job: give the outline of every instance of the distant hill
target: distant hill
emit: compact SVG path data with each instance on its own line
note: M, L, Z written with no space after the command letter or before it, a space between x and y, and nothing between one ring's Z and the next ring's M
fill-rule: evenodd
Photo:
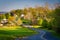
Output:
M4 14L8 12L0 12L0 14Z

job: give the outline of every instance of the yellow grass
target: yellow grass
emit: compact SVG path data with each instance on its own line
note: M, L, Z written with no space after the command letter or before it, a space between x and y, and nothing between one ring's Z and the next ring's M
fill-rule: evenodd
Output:
M38 28L43 26L33 25L33 28Z
M0 27L0 30L16 30L18 28L23 28L19 26L2 26L4 27Z

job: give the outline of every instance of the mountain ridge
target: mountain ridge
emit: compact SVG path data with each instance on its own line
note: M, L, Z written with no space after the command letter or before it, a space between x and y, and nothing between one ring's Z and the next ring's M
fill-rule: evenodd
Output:
M0 12L0 14L4 14L8 12Z

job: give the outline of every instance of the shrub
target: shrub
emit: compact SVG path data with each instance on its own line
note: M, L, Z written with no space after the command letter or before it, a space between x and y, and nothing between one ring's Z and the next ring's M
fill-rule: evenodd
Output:
M29 25L33 24L31 22L31 20L28 20L24 19L22 20L23 24Z
M39 19L37 24L40 26L42 25L43 21L43 19Z
M48 27L48 22L45 20L43 20L42 25L45 29L46 28Z

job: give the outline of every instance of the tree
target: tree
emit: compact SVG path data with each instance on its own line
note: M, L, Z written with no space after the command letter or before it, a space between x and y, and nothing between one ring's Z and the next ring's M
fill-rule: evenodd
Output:
M0 14L0 21L1 23L1 19L2 21L4 17L4 14Z
M56 27L55 31L58 33L60 33L60 6L58 6L55 10L54 14L55 22L54 26Z
M10 13L6 13L5 15L6 19L8 19L10 15L8 14Z

